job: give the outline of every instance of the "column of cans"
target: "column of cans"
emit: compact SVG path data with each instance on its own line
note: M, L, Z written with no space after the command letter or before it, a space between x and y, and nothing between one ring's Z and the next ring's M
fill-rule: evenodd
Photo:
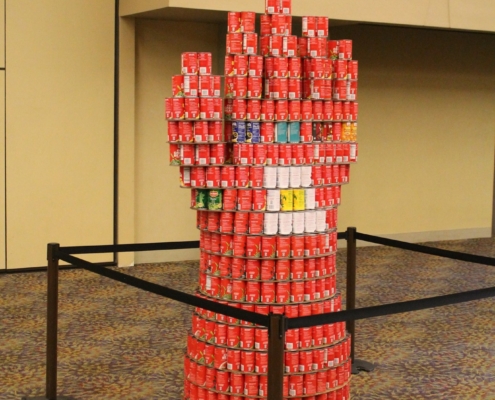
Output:
M225 135L218 127L219 114L201 114L201 99L197 114L188 113L190 98L212 98L218 107L219 96L214 77L210 79L212 91L201 91L200 77L209 75L200 63L200 53L184 53L182 63L182 76L173 77L174 95L166 104L172 165L181 165L181 186L193 188L191 206L198 210L197 226L201 231L201 257L198 295L236 307L261 313L284 313L290 317L305 316L340 310L341 299L335 288L336 207L340 202L340 185L349 181L349 162L357 161L357 144L351 134L352 123L357 121L357 102L355 118L338 116L339 102L343 108L352 95L349 76L334 75L335 61L343 61L347 68L349 61L339 53L346 41L337 42L336 60L329 62L327 55L332 42L328 40L328 18L304 17L302 38L291 35L290 1L267 1L261 28L260 46L263 56L257 54L258 39L254 27L255 16L253 12L229 13L225 75ZM252 397L267 398L267 329L196 308L185 358L185 399L208 399L233 400ZM288 331L286 339L284 398L313 400L348 399L350 368L349 356L350 338L346 336L344 324L330 324ZM190 94L190 77L198 75L198 96ZM183 98L183 113L177 113L176 98ZM338 81L346 81L345 99L340 88ZM320 101L327 114L319 115ZM339 123L341 135L333 136Z

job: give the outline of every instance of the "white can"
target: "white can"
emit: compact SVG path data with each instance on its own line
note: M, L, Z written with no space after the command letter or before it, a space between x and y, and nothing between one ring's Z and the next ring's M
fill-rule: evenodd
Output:
M317 210L316 213L316 231L319 232L324 232L326 229L326 211L324 210Z
M263 187L269 189L275 189L277 186L277 171L278 167L265 167L263 173Z
M310 187L312 182L311 178L312 174L312 167L310 166L304 166L302 167L301 168L301 187Z
M274 189L270 189L272 190L267 190L267 211L280 211L281 204L280 203L280 190Z
M290 168L286 167L279 166L277 169L277 187L280 188L284 189L289 188L290 174Z
M305 213L303 212L294 212L293 215L292 229L292 233L296 234L300 234L304 233L305 225Z
M302 167L298 166L291 166L290 169L290 187L293 188L297 188L301 187L302 173Z
M279 234L286 235L288 235L292 233L293 227L293 213L289 212L285 212L287 213L279 213Z
M305 233L314 233L316 230L316 212L314 211L306 211L304 212L305 218Z
M316 208L315 193L315 188L307 188L309 189L305 189L305 209L308 210L313 210Z
M278 232L278 213L265 213L264 216L264 227L263 231L265 235L276 235Z

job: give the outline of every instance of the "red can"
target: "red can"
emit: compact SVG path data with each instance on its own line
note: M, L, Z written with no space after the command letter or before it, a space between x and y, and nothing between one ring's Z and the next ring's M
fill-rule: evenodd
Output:
M288 58L284 57L277 57L271 59L273 64L273 74L269 77L280 78L286 78L288 74Z
M247 76L235 76L228 79L232 81L232 96L236 98L245 98L247 95L247 84L248 80Z
M184 75L174 75L176 76L172 76L172 91L173 97L183 97L184 95Z
M260 213L250 213L249 216L248 227L250 235L251 234L261 234L263 230L263 226L264 214Z
M262 283L261 284L261 301L264 303L275 303L275 283L271 282L264 282Z
M264 236L262 237L261 246L261 250L262 258L275 258L276 254L276 236Z
M267 145L267 165L276 165L279 163L280 151L280 146L277 144L271 144Z
M297 57L293 57L288 59L288 77L291 78L300 78L301 76L301 67L302 69L301 62L301 58Z
M333 115L332 119L335 121L341 121L343 116L343 107L342 102L338 101L334 101L336 102L333 102ZM335 128L335 123L334 126Z
M187 119L198 119L200 115L200 103L199 98L185 98L184 101L184 118Z
M287 144L280 144L279 147L279 165L287 165L285 166L291 165L292 159L292 149L293 145Z
M247 104L245 99L233 99L232 104L232 119L235 120L245 120L247 115Z
M268 37L269 39L269 55L274 56L281 56L283 53L283 37L281 36L273 36L273 35Z
M296 257L303 257L304 255L304 236L292 236L291 239L291 257L295 258Z
M339 59L333 61L333 76L331 76L335 79L346 79L347 77L347 67L348 65L346 60Z
M245 299L246 282L241 280L233 279L232 282L232 300L239 301L244 301Z
M239 12L228 12L228 20L227 27L228 33L234 33L241 32L241 13Z
M311 121L313 118L313 102L310 100L302 100L301 103L301 119L304 121Z
M275 113L275 104L274 100L261 100L261 120L264 121L273 121ZM263 129L263 124L261 128Z
M357 121L358 117L358 103L356 102L350 102L350 112L349 119L352 121Z
M297 55L297 51L298 43L297 36L291 36L293 35L289 36L285 36L283 39L283 55L287 57L296 57Z
M357 89L358 82L356 81L348 81L347 84L347 100L352 101L358 100L357 99Z
M180 141L179 128L179 122L172 121L168 121L167 123L168 141L171 142L175 142Z
M233 76L234 74L234 57L236 56L231 55L227 55L225 56L224 67L224 74L226 77Z
M252 193L253 191L252 207L253 211L265 211L266 209L266 203L267 199L266 190L262 189L258 189L260 190L253 190Z
M300 134L301 142L306 143L310 143L313 141L312 128L312 122L301 122L300 127ZM306 161L307 165L310 162Z
M323 119L323 101L319 100L315 101L313 101L313 117L314 121L322 121Z
M223 192L223 210L228 211L235 211L237 202L237 190L235 189L224 189Z
M263 183L263 174L264 168L262 167L250 167L249 175L250 179L249 182L249 186L252 188L261 188ZM256 146L255 149L256 151Z
M208 52L202 52L198 53L198 69L199 75L211 75L212 71L212 54Z
M238 76L246 76L248 72L248 59L249 59L247 55L234 55L233 58L233 75Z
M302 19L302 33L303 37L307 37L314 38L316 35L317 26L316 23L316 17L310 16L303 16Z
M258 51L258 35L255 33L247 33L243 34L243 43L242 48L243 54L250 55L257 55Z
M293 145L292 146L292 165L303 165L305 162L305 145L303 144L295 144Z
M242 12L240 17L241 19L241 32L246 33L251 33L255 32L255 22L256 16L255 12Z
M308 50L307 52L308 45L308 41L306 37L298 37L298 57L307 57L308 55Z
M185 52L187 53L182 53L181 58L181 71L183 75L196 75L198 72L198 53L192 52Z
M290 291L291 283L289 282L278 282L276 285L276 302L280 304L282 304L289 303L290 299Z
M261 254L261 237L259 236L248 236L246 240L246 257L252 257L259 258ZM259 279L259 265L258 268L257 278L252 278L249 276L249 272L247 272L248 274L248 279ZM249 263L250 269L252 264L250 264ZM247 266L246 269L247 271Z
M260 77L251 77L251 76L247 78L247 97L250 98L257 98L257 99L262 97L262 78Z
M288 118L288 101L286 100L278 100L276 101L275 102L275 115L274 117L275 121L286 121Z
M271 34L274 35L285 35L286 29L286 16L282 14L275 14L271 16Z
M219 188L220 186L221 175L220 174L220 167L206 167L206 187L211 188Z
M253 55L249 57L248 64L249 76L252 77L262 77L263 75L263 56L259 56Z
M214 119L215 115L214 99L212 98L206 98L202 97L199 102L200 106L200 118L204 120L205 119ZM194 100L192 99L186 99L186 116L187 114L187 100Z
M249 167L236 167L236 187L243 188L247 188L249 185L249 171L250 171Z
M252 191L250 190L240 190L238 191L237 202L237 210L240 211L250 211L251 209L252 197Z
M238 257L245 257L246 253L246 236L242 235L234 235L233 238L233 256Z
M268 371L268 353L266 352L256 352L255 357L255 372L261 374L266 374ZM258 395L258 392L256 392L255 395Z
M226 43L226 53L229 54L235 55L236 54L243 54L243 34L241 33L229 33L227 34Z
M358 61L356 60L350 60L348 61L347 72L347 78L350 80L357 80L358 78Z
M255 334L254 335L255 329L253 328L248 328L242 327L240 331L241 334L240 339L240 347L244 349L250 349L254 348ZM248 354L252 352L242 352L249 356L244 360L248 362L249 366L245 365L244 372L254 372L254 352L250 355ZM241 371L242 369L242 362L243 358L241 354Z
M323 119L327 121L328 121L332 120L333 110L333 103L331 100L327 100L323 102Z
M197 168L192 168L191 171L191 186L200 188L206 186L206 175L205 168L201 167Z
M259 302L260 298L260 284L259 282L247 281L246 284L246 301L250 302L251 303L255 303Z
M166 118L169 119L183 119L184 117L184 99L182 98L168 98L165 100Z
M328 37L329 31L329 21L328 17L327 17L319 16L321 17L316 17L316 28L317 28L316 32L316 36L325 38Z
M299 100L291 100L290 102L289 100L288 113L288 120L291 121L299 121L301 118L301 101Z
M263 281L273 280L275 275L275 261L273 260L262 260L261 265L261 272L260 276Z
M280 259L276 261L275 270L275 279L282 281L285 280L289 279L290 273L290 268L291 264L290 260L280 260Z
M281 4L280 0L266 0L265 3L265 13L268 14L279 14L281 11Z
M289 378L289 395L292 396L302 396L304 392L304 375L290 375Z
M260 52L262 56L266 57L270 56L270 40L271 36L261 36L260 41Z
M261 15L260 18L260 35L263 36L267 36L271 35L271 19L270 15Z
M301 97L301 80L298 78L292 78L288 79L288 98L291 99L300 99Z
M194 137L193 130L194 123L190 121L179 121L178 123L179 135L179 140L182 142L193 142Z
M346 39L341 39L343 40L339 40L339 49L338 51L339 59L346 60L351 60L352 58L352 40Z

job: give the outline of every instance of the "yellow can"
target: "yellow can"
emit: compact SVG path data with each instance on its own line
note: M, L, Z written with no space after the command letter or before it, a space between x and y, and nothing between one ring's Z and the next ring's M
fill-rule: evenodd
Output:
M287 190L282 190L280 191L280 195L281 211L292 211L293 209L293 191L294 190L291 189Z
M351 125L351 130L350 141L357 141L357 132L358 124L357 122L353 122Z
M301 211L305 210L305 190L303 189L294 189L293 192L293 210L296 211Z
M351 124L350 122L346 122L342 124L342 131L341 135L342 141L349 141L351 137Z

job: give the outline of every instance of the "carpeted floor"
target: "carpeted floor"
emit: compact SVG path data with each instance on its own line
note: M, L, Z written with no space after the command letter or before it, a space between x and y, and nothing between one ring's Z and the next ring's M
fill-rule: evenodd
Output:
M62 271L60 284L59 357L59 394L85 400L138 399L179 400L182 392L182 354L186 344L185 332L190 325L190 308L175 302L125 286L82 270ZM377 363L375 372L353 376L351 383L352 399L450 399L495 399L495 300L489 299L411 313L358 321L356 325L356 357ZM495 286L495 268L453 261L384 247L358 248L357 307L395 302L491 286ZM44 391L46 273L0 275L0 400L19 399L23 396L41 396ZM132 275L192 293L197 283L197 262L139 266L122 270ZM491 239L469 240L428 243L437 247L495 257L495 242ZM338 288L345 290L345 251L338 256L339 269Z

